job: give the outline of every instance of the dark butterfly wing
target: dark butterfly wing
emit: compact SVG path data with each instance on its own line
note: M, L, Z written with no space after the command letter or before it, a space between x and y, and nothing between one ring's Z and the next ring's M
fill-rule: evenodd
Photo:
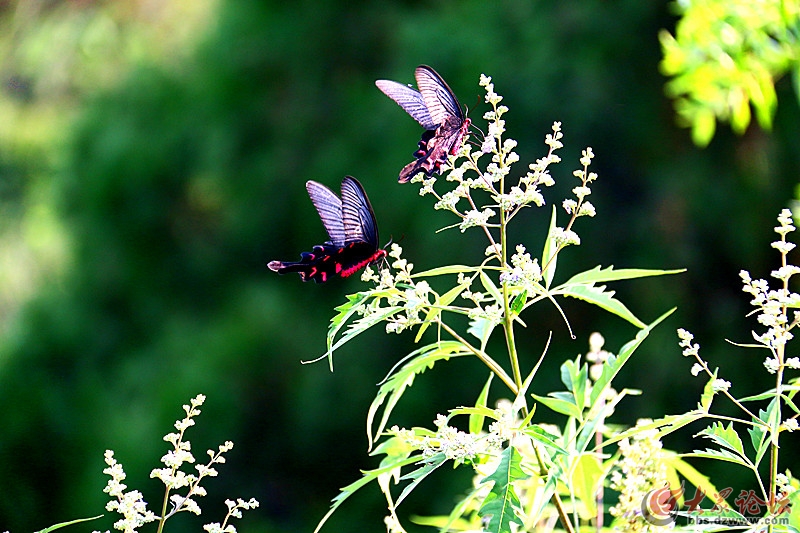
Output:
M342 200L326 186L314 181L309 180L306 184L307 191L319 215L330 238L330 242L337 246L344 246L346 239L346 234L343 221L342 208Z
M444 124L449 116L456 117L459 121L463 121L465 117L458 101L454 94L447 84L438 73L426 65L422 65L416 68L415 73L418 88L423 100L434 123L438 125Z
M346 176L342 182L342 196L340 200L328 187L309 180L306 185L309 194L331 239L324 244L314 246L311 252L302 252L300 261L294 262L270 261L267 267L281 274L297 272L303 281L313 280L317 283L324 283L334 276L348 277L364 267L386 256L386 251L379 248L377 226L374 214L363 187L354 177Z
M427 130L432 130L436 128L438 123L434 121L423 97L418 91L406 85L396 82L388 80L378 80L374 83L381 91L392 99Z
M341 188L342 218L345 236L343 244L348 245L359 242L364 242L372 247L373 252L379 248L379 240L376 219L368 198L361 184L354 177L347 176L343 179Z

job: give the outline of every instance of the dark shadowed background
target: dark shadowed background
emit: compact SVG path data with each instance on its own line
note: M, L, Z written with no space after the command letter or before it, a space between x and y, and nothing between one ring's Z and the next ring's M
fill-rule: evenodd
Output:
M619 284L619 297L646 323L675 306L679 308L638 350L617 385L645 390L615 413L618 424L692 409L703 386L677 348L676 327L691 329L704 354L741 396L771 387L760 353L735 348L723 340L749 341L748 298L740 291L739 269L764 278L778 263L771 247L776 215L791 200L800 165L800 113L788 79L778 83L779 105L773 132L751 128L740 138L724 126L705 150L692 146L688 131L676 127L671 103L664 95L657 32L675 26L667 2L638 0L565 2L519 1L346 2L333 0L152 2L24 1L0 2L0 379L0 531L22 532L105 511L103 450L112 448L127 470L129 487L141 489L155 511L164 490L148 476L168 447L161 439L192 396L203 392L209 399L189 436L198 461L225 439L236 443L218 477L209 482L203 517L181 516L170 525L172 531L196 531L201 523L222 520L224 498L256 497L262 504L238 525L240 531L310 532L339 489L378 463L366 454L365 416L378 382L399 358L414 348L412 334L386 335L378 328L338 352L334 374L324 364L299 364L324 352L327 327L334 307L362 285L356 277L315 286L265 269L268 259L292 259L326 237L303 185L310 178L337 188L345 173L359 178L370 195L384 241L398 238L416 269L481 260L485 244L479 232L434 232L453 222L413 185L397 185L396 174L410 160L422 129L372 84L379 77L412 84L414 67L425 62L441 72L479 126L485 109L479 75L491 75L506 104L508 136L519 140L517 175L546 151L543 141L553 121L562 121L565 147L547 198L551 205L570 195L581 149L592 146L599 176L591 197L599 215L576 226L583 242L560 257L562 276L593 267L688 268L687 274ZM572 341L556 310L545 305L533 312L518 337L524 360L532 365L551 330L554 342L533 386L540 395L559 388L558 365L586 350L589 333L601 330L613 352L636 333L631 325L580 302L563 303L577 338ZM436 414L474 401L487 374L478 361L462 358L425 374L397 410L396 424L430 426ZM447 513L470 476L465 470L439 472L400 508L414 514ZM382 531L385 507L375 486L346 503L325 528L329 531ZM525 212L511 238L539 251L550 212L544 209ZM714 464L718 484L752 489L753 479ZM691 440L692 429L666 443L681 452L705 445ZM86 527L108 529L115 517L109 516Z

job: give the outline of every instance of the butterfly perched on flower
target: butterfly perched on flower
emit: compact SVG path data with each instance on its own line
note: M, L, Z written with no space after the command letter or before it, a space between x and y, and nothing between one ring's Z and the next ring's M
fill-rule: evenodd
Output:
M458 101L451 89L438 73L429 66L421 65L414 70L418 89L389 80L376 80L376 86L399 105L410 115L425 128L417 150L414 154L416 160L405 166L399 174L399 182L403 183L407 182L418 173L423 172L428 176L441 172L441 165L447 161L448 156L456 154L468 136L471 120L466 118Z
M330 239L323 244L314 246L311 252L302 252L300 261L294 262L271 261L267 264L270 269L279 273L298 272L303 282L312 280L318 283L324 283L334 276L348 277L367 265L387 256L387 252L379 247L378 231L374 213L362 185L354 177L346 176L341 183L341 198L325 186L314 181L306 181L306 188L328 234Z

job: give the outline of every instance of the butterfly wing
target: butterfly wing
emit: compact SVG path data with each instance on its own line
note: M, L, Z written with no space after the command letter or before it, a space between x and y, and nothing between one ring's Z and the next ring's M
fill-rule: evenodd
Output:
M396 82L388 80L376 80L375 84L382 92L392 99L427 130L434 130L439 124L434 121L423 97L418 91L406 85Z
M416 68L415 73L418 88L427 109L433 122L438 126L444 124L449 116L458 118L460 123L465 118L459 102L450 88L440 75L430 67L425 65L422 65Z
M307 191L317 211L330 238L330 242L337 246L343 246L346 240L346 234L343 219L343 215L342 200L326 186L314 181L309 180L306 184Z
M272 261L267 264L268 268L281 274L297 272L303 281L313 280L317 283L323 283L336 276L348 277L367 265L372 263L387 255L386 251L379 248L377 226L372 208L361 184L354 178L347 176L342 181L342 196L340 200L328 187L309 180L306 185L309 194L331 239L324 244L314 246L311 252L302 252L300 261L294 262Z
M345 236L344 243L346 245L358 242L366 242L375 252L379 247L379 240L376 219L368 198L361 184L354 177L347 176L342 180L341 197L342 208L341 210Z

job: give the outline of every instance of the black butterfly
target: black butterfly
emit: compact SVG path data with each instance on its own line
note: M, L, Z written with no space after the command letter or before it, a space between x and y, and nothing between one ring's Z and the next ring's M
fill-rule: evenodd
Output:
M303 281L313 280L318 283L323 283L335 275L346 277L351 275L360 269L386 256L387 252L379 247L377 226L374 213L362 185L354 177L346 176L341 184L341 199L327 187L314 181L306 181L306 188L329 236L330 240L321 245L314 246L311 252L301 252L301 260L297 262L270 261L267 267L281 274L289 272L297 272Z
M471 120L466 118L456 97L441 76L430 67L422 65L414 70L419 92L409 86L389 80L378 80L374 83L383 92L392 99L426 129L414 154L416 160L404 167L399 174L399 182L404 183L420 172L424 172L427 176L441 172L441 165L447 161L448 155L455 155L467 137Z

